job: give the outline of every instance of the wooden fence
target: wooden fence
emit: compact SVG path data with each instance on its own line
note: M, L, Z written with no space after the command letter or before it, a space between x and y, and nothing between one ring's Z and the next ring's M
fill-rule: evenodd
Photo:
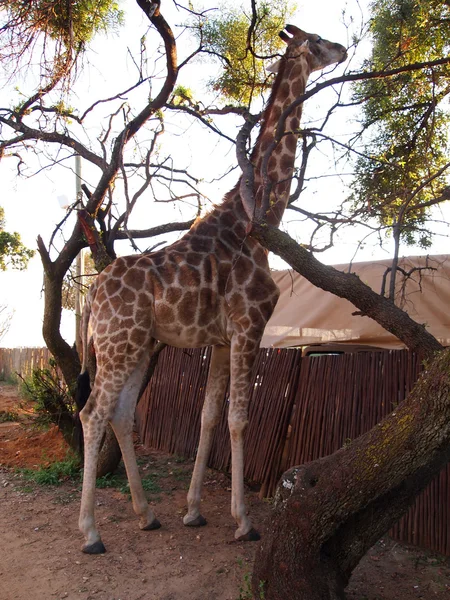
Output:
M272 495L280 475L287 468L330 454L368 430L394 409L406 396L416 380L421 368L416 355L405 351L353 353L337 356L301 357L300 350L261 350L254 370L248 429L246 435L246 452L245 475L247 479L260 483L263 495ZM138 430L145 445L184 456L194 457L199 437L201 409L204 397L210 354L209 349L189 350L166 348L160 357L158 366L137 410ZM450 556L450 468L446 467L441 473L416 500L410 511L391 531L397 539L432 549ZM230 447L227 426L228 391L224 399L221 420L215 432L209 465L218 469L228 469L230 464Z
M271 496L281 473L291 466L304 463L331 453L368 430L388 414L404 399L416 380L421 368L416 356L405 351L355 353L337 356L301 357L300 350L284 349L261 350L254 370L246 444L245 477L260 484L263 496ZM210 358L210 349L183 350L168 347L162 353L154 375L138 407L136 417L139 433L144 444L170 453L191 457L195 455L199 437L201 415ZM397 539L432 549L450 556L450 467L446 467L419 497L405 517L391 531ZM29 376L34 368L47 366L50 354L47 349L0 349L0 378L9 378L18 372L23 376ZM221 420L215 431L209 466L226 471L230 464L230 447L227 423L228 390L223 401Z
M47 368L51 355L47 348L14 348L12 349L0 348L0 379L5 380L16 379L18 374L25 378L30 376L35 368Z

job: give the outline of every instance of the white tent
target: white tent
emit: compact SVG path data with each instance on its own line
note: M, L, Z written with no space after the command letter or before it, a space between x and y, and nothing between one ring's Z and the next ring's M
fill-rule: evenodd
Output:
M305 346L315 344L358 344L390 349L401 349L405 347L403 343L368 317L352 315L357 310L353 304L332 294L314 286L307 280L292 270L272 271L273 278L281 290L281 295L272 317L268 322L262 342L262 347L278 347ZM412 272L408 278L398 271L396 290L396 304L404 310L416 321L425 325L426 329L445 346L450 346L450 254L424 257L412 257L401 259L399 265L404 272ZM390 260L355 263L351 265L335 265L336 269L357 274L363 282L370 286L376 292L380 293L384 275L391 264Z

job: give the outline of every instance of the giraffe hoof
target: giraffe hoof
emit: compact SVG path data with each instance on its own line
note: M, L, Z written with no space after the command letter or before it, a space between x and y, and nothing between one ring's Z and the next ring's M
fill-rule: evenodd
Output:
M246 534L242 535L237 538L236 537L237 541L259 541L261 538L260 534L253 528L251 528Z
M141 528L143 531L147 531L159 529L161 527L161 523L160 522L156 517L152 522L148 524Z
M91 544L87 544L82 548L82 552L84 553L93 555L98 554L103 554L107 551L102 541L101 540Z
M184 525L190 527L198 527L207 525L207 521L201 514L194 519L188 522L184 522Z

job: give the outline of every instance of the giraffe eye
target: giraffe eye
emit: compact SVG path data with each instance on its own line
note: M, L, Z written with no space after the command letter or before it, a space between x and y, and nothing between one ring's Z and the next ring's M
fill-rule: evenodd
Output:
M320 43L322 40L322 39L319 35L316 40L316 43Z

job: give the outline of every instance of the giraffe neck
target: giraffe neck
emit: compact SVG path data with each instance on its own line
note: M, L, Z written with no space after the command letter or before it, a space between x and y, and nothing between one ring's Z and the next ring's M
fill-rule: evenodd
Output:
M277 130L281 115L292 103L305 92L307 80L310 73L310 69L306 55L303 54L295 58L283 59L273 88L272 93L263 117L263 124L251 156L251 160L254 166L256 211L260 212L265 203L266 221L272 225L278 226L288 202L294 167L296 148L299 135L299 127L302 110L302 105L297 106L289 115L285 122L284 133L281 137L277 136ZM263 198L269 191L270 195L267 199ZM277 142L274 148L274 140Z
M256 213L260 212L267 178L269 179L270 193L270 205L266 215L267 222L275 227L279 225L288 201L294 167L296 147L299 134L299 126L302 109L301 104L292 111L286 120L283 135L269 156L267 156L267 151L273 142L282 112L304 93L308 77L311 70L305 55L289 59L283 59L273 87L271 95L263 116L261 129L251 155L251 161L254 167L254 191L256 203ZM240 197L240 179L232 190L225 195L223 202L215 207L212 212L193 226L191 233L203 231L203 226L199 227L200 223L218 219L227 228L234 228L240 240L244 235L248 218Z

